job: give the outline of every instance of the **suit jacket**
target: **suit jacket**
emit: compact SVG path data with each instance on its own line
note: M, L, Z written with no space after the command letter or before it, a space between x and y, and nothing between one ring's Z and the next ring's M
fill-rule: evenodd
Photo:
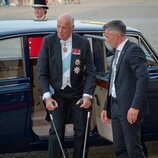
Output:
M85 93L91 95L93 94L95 85L95 69L92 58L89 41L83 37L74 33L72 33L72 54L71 58L70 79L73 92L82 94ZM60 39L58 38L57 33L55 33L45 37L43 41L42 47L41 47L37 65L38 67L38 72L40 87L42 94L42 95L46 92L50 92L49 85L49 84L53 87L54 91L58 91L61 88L62 84L62 56ZM75 70L76 66L79 71L78 73L76 69ZM78 60L80 62L77 64Z
M127 41L122 51L117 64L116 71L115 86L117 99L117 103L119 107L122 116L126 119L127 119L127 112L131 106L132 107L140 110L139 116L143 116L149 112L148 108L147 99L147 94L149 78L149 75L146 64L146 57L142 49L136 44L132 42L128 41ZM110 116L110 110L111 96L108 95L107 98L104 108L104 110L107 110L109 118ZM111 75L111 70L110 73ZM110 82L110 77L109 80Z

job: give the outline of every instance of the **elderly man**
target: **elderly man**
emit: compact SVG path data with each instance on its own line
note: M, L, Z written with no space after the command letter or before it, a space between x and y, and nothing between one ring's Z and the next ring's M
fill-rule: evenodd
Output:
M87 110L91 105L91 99L94 91L95 85L95 69L92 57L89 41L85 38L73 32L74 26L74 19L68 14L63 14L58 17L57 22L57 33L52 34L45 37L41 48L40 53L38 60L38 70L40 87L43 98L47 110L50 111L54 118L55 124L61 140L63 142L64 138L65 126L68 110L72 116L72 122L74 125L74 133L75 131L74 140L74 149L73 158L82 158L82 153L84 138L86 123ZM52 127L49 134L49 158L60 158L60 147L57 140L53 127ZM82 97L82 101L81 105L76 105L76 104Z
M47 1L45 0L34 0L34 4L31 6L34 8L35 20L47 20L48 19L46 15L47 13L47 9L49 9L47 5Z

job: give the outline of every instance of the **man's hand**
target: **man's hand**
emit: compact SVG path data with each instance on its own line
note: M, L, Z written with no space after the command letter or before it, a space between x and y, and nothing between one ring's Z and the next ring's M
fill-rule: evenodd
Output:
M50 97L51 98L47 98L45 101L47 110L51 111L58 107L58 105L56 101Z
M110 120L107 115L107 111L103 110L101 113L101 120L104 124L108 124L110 121Z
M139 110L134 108L130 108L128 111L127 115L127 119L130 124L132 124L136 122L138 117L139 111Z
M86 96L83 97L83 98L79 100L76 104L77 105L81 104L80 107L83 108L88 109L91 105L91 101L90 97Z

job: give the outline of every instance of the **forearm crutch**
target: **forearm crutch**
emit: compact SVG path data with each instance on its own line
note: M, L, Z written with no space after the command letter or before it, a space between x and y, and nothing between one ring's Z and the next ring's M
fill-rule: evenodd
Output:
M58 142L60 146L61 151L63 156L63 158L66 158L63 147L60 140L56 127L54 122L53 115L50 113L49 113L51 121L51 123L54 129Z
M83 153L82 158L86 158L85 157L86 150L87 138L89 126L90 113L90 109L88 109L87 118L86 124L85 135L84 140Z

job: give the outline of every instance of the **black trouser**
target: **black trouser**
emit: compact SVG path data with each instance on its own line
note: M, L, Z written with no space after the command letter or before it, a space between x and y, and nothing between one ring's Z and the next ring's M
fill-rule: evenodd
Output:
M87 110L83 109L76 105L76 103L80 98L66 97L60 93L54 95L54 98L57 102L59 107L55 109L55 110L51 112L53 115L54 121L59 135L62 142L62 144L64 144L63 142L64 138L65 126L67 115L68 110L72 111L71 112L72 122L74 125L74 133L75 131L74 140L74 147L73 158L82 158L82 154L84 139L85 130L87 114ZM61 156L60 147L56 136L53 128L51 127L49 134L49 158L60 158ZM69 93L65 93L63 94L67 94Z
M111 114L112 123L113 139L114 147L116 155L117 158L143 158L145 157L143 151L141 144L141 127L140 123L136 123L132 124L132 125L127 122L127 118L124 118L122 117L116 100L114 100L112 101Z

